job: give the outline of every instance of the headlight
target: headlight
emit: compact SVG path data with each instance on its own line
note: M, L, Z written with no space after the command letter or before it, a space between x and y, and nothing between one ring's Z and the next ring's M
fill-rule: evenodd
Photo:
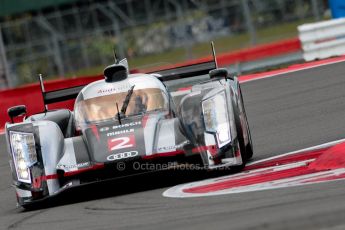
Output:
M229 116L228 116L225 92L223 91L214 96L207 99L202 102L202 106L204 118L205 127L207 132L214 133L216 136L219 148L223 146L231 141L231 137L229 123Z
M28 183L31 183L30 169L28 168L37 162L37 156L36 152L34 135L31 133L26 133L10 131L10 137L11 147L13 158L14 163L18 179L20 181Z

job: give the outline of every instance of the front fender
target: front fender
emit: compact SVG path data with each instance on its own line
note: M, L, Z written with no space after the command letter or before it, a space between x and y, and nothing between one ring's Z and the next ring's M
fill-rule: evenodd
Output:
M236 158L235 153L237 149L237 132L234 117L234 111L233 106L237 106L236 99L236 94L229 81L221 80L211 80L213 81L204 82L194 86L193 85L192 92L183 97L180 104L179 111L180 118L186 134L190 141L193 143L197 150L201 154L204 164L210 167L214 167L228 163L229 164L237 165L242 163L242 160ZM231 134L229 143L219 147L215 135L210 133L205 130L204 120L204 116L202 108L202 101L217 94L218 93L224 91L228 116L228 121ZM215 112L216 111L221 108L214 107Z
M32 122L27 122L12 124L7 123L5 127L7 143L9 153L11 170L12 170L13 181L17 194L18 200L21 205L53 194L60 188L59 182L57 176L56 166L63 153L64 147L64 138L60 129L56 123L49 121L36 121ZM31 178L31 183L19 181L16 175L16 169L14 163L14 159L11 148L10 137L11 131L25 133L31 133L34 135L35 143L35 149L37 156L37 162L29 167Z

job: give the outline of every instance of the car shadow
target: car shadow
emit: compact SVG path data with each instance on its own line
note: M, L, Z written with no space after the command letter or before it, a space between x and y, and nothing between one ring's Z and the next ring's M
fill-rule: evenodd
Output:
M66 205L107 198L147 191L169 187L184 183L196 181L232 174L233 172L226 170L217 171L195 170L177 170L172 169L172 170L157 171L139 175L103 181L71 188L55 196L25 207L22 211L26 212L40 209L44 209L53 207Z

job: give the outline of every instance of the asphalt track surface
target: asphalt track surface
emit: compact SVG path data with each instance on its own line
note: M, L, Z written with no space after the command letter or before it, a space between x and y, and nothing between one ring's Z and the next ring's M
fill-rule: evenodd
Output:
M79 188L66 193L49 203L53 206L29 212L15 206L15 196L11 183L7 155L3 136L0 136L0 176L0 229L151 229L309 229L345 229L345 180L312 185L256 192L199 198L188 198L180 199L163 197L161 193L171 186L202 178L199 174L180 172L165 172ZM253 139L256 160L340 139L345 138L345 62L343 62L241 84Z

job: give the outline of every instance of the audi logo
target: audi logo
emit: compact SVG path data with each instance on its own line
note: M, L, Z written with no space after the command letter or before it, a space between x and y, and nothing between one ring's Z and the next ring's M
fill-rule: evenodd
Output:
M114 154L108 156L107 159L109 161L113 161L123 159L134 157L138 155L138 151L128 151L130 152L126 152Z

